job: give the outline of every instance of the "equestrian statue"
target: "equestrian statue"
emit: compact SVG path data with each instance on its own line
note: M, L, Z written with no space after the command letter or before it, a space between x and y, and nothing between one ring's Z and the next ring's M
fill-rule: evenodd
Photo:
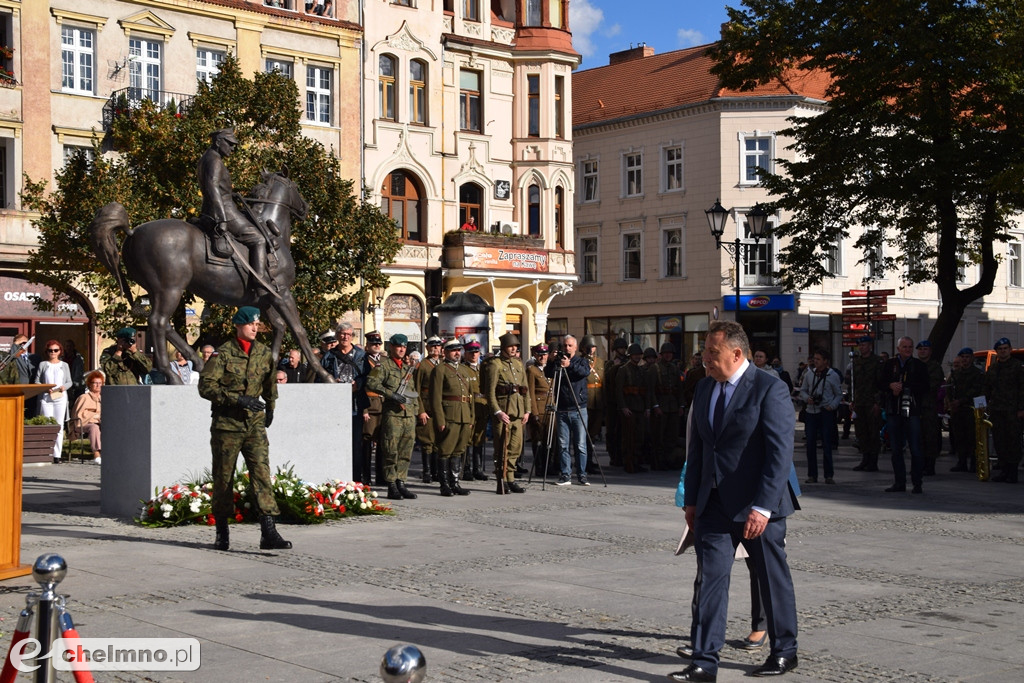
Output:
M275 329L271 349L274 359L280 354L285 326L293 332L301 350L323 382L333 382L333 378L319 364L300 320L297 304L290 290L295 281L295 264L289 248L292 219L304 220L309 206L287 174L287 167L278 173L262 172L262 180L245 199L233 192L231 177L222 159L233 152L238 143L232 128L212 132L210 145L198 163L198 179L203 198L201 215L198 220L159 219L132 228L125 207L114 201L98 210L90 227L94 250L101 263L112 273L132 309L136 308L128 281L129 277L147 291L151 306L148 323L154 351L154 367L164 372L168 383L181 384L179 376L170 371L167 349L168 341L201 371L204 362L169 322L186 290L208 302L237 306L257 306ZM127 234L119 252L115 237L118 229Z

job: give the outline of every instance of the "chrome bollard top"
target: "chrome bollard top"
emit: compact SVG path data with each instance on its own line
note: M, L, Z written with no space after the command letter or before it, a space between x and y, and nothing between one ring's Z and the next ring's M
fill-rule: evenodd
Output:
M34 563L32 569L32 575L34 580L40 584L44 591L51 591L65 578L67 571L67 564L63 557L54 553L40 555Z
M380 667L380 675L385 683L419 683L425 679L426 673L426 660L424 655L416 646L407 644L397 644L389 649L384 655Z

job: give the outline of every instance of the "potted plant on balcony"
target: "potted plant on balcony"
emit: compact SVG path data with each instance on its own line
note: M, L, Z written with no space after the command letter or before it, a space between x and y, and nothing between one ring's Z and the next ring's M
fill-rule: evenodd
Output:
M23 441L23 463L46 463L51 462L54 446L62 428L54 418L46 416L36 416L25 421Z

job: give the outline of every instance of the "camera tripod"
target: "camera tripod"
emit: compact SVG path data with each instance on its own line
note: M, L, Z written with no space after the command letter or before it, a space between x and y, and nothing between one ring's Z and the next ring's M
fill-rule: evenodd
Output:
M564 378L566 384L571 384L568 379L564 367L559 364L552 379L553 387L548 393L548 397L545 407L545 417L548 421L544 454L542 485L542 490L545 490L548 470L548 465L555 440L555 427L558 421L557 414L557 406ZM596 456L596 448L592 440L578 400L574 392L570 391L573 400L574 408L583 426L583 432L590 450L595 454L593 459L598 468L602 481L603 486L607 488L607 482L601 466ZM579 464L581 477L586 475L585 468L581 460ZM570 443L564 446L571 449L572 434L568 434ZM532 482L534 467L530 471L528 482ZM571 455L570 457L570 475L571 473Z

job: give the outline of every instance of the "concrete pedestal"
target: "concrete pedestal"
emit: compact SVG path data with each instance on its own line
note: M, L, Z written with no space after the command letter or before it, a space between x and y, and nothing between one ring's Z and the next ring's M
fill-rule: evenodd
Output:
M107 386L103 387L101 498L102 513L123 516L137 516L143 501L150 499L156 487L165 486L190 478L198 478L211 467L210 434L210 403L199 396L197 386L156 385L152 386ZM352 452L351 385L288 384L278 386L279 393L273 425L268 429L271 471L286 464L294 465L295 474L306 480L319 483L329 479L348 479L351 472Z

